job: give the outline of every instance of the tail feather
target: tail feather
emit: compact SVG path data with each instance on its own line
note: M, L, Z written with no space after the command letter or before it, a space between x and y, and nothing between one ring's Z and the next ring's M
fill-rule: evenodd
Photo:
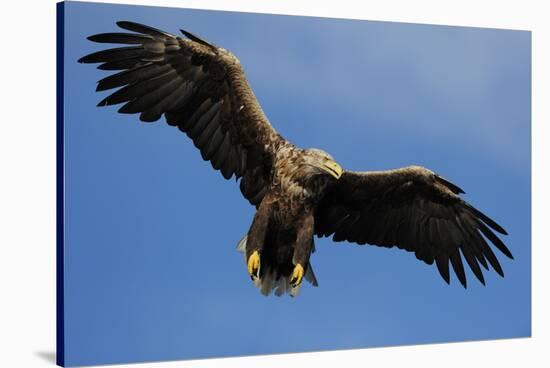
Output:
M246 252L247 236L246 234L238 243L236 248L238 252L244 253Z
M294 297L298 295L301 284L294 288L290 284L290 276L285 276L277 273L277 270L272 268L267 264L260 264L260 270L261 277L254 280L254 284L260 291L263 295L267 296L273 291L276 296L280 296L287 293ZM311 264L308 264L304 277L312 286L317 287L318 283L312 268ZM246 255L247 234L239 242L237 245L237 251L243 253L245 258L245 263L247 262Z
M309 266L306 271L304 277L306 280L312 284L312 286L317 287L318 285L318 283L312 268L311 263L309 263Z

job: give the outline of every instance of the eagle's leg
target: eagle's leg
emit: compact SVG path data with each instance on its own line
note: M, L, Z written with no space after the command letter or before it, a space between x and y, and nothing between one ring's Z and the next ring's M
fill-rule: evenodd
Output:
M248 272L252 279L259 277L260 263L260 255L265 239L271 210L266 201L262 201L255 215L250 229L248 234L246 248L246 255Z
M290 283L293 288L299 286L305 273L305 268L307 267L311 253L313 241L314 221L313 213L309 211L300 219L297 231L296 243L295 243L293 259L294 268L291 276Z

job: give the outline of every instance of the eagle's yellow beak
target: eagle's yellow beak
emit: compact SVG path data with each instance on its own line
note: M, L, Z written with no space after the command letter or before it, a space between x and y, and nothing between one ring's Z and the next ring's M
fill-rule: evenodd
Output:
M343 170L340 165L333 161L325 161L322 166L322 170L323 169L332 176L336 179L340 178L343 172Z

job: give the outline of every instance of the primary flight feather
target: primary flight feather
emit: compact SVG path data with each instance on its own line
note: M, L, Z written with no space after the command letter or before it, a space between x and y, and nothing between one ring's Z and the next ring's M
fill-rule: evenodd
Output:
M255 284L265 296L270 293L296 295L304 278L317 287L317 282L310 263L310 256L314 249L314 236L332 236L333 240L400 248L414 253L418 259L436 266L445 281L450 282L450 264L462 286L467 286L463 258L480 282L485 283L481 267L489 270L489 265L503 277L503 271L491 247L495 247L511 259L513 255L495 233L507 234L501 226L460 198L461 189L428 169L416 166L377 172L356 172L344 170L328 153L318 149L302 149L293 145L276 132L263 112L246 79L242 66L233 54L186 31L181 31L185 38L134 22L120 21L118 26L132 33L104 33L88 37L93 42L125 44L130 46L107 49L84 56L79 63L100 63L98 69L119 71L97 82L97 91L118 89L100 102L98 106L122 104L121 113L140 114L140 121L155 122L164 115L168 124L176 127L190 138L206 160L227 179L234 176L240 180L241 193L257 210L248 233L239 243L238 249L244 252L247 270Z

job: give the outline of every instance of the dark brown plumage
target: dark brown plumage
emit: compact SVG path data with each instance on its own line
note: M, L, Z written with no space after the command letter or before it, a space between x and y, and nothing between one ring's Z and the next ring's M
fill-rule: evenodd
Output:
M244 253L250 275L263 294L296 294L303 278L318 286L308 258L314 250L313 236L333 236L333 240L400 248L414 253L418 259L430 264L435 262L442 278L449 283L449 262L462 285L466 287L463 258L480 281L485 283L480 265L487 269L489 264L502 276L502 269L489 243L511 258L511 253L493 231L506 235L503 228L460 198L461 189L427 169L415 166L382 172L346 172L325 152L315 149L299 149L281 137L269 123L247 81L238 59L225 49L217 47L186 31L182 31L184 38L133 22L117 22L120 27L133 33L105 33L89 37L90 41L130 45L96 52L79 59L83 63L100 63L98 69L119 71L97 82L97 91L119 88L100 102L98 106L121 104L120 113L140 114L140 120L147 122L157 121L164 115L168 123L187 134L206 160L227 179L234 176L240 180L240 189L245 198L257 208L252 225L237 247Z

